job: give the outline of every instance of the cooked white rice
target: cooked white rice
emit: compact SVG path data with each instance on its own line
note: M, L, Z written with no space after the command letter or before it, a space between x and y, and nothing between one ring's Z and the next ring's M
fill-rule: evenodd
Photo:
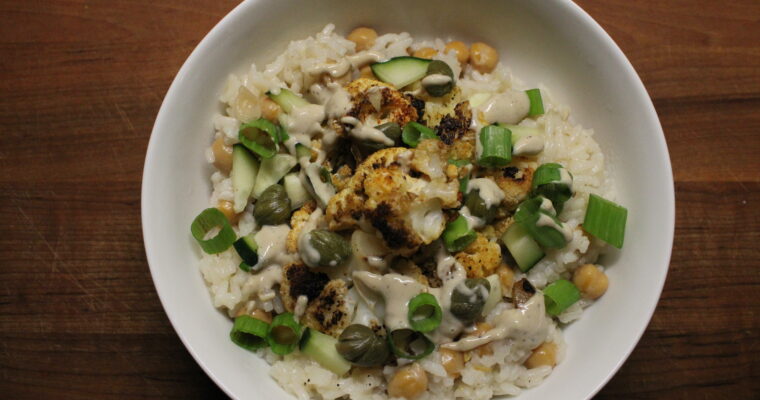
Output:
M245 91L256 97L262 96L267 90L285 86L297 92L311 85L315 79L304 71L316 64L339 59L354 52L354 43L335 33L332 24L313 37L292 42L284 52L262 70L253 65L243 76L230 76L219 99L227 106L226 114L215 117L216 138L223 137L228 144L236 143L240 114L246 112L244 105ZM614 188L606 172L604 156L593 137L593 131L575 124L571 118L569 108L552 102L551 91L541 86L546 114L534 121L524 122L544 128L547 138L544 150L533 167L545 162L560 162L574 177L574 196L566 203L560 219L573 229L582 223L589 194L594 193L614 201L616 196ZM486 356L475 355L466 365L459 380L449 378L435 353L421 361L421 365L427 371L430 382L428 391L418 399L454 399L485 400L497 395L518 395L523 389L536 386L551 373L552 367L529 369L522 365L531 352L511 347L508 339L492 343L493 354ZM284 357L277 356L267 349L256 352L272 365L271 376L287 391L299 399L333 399L349 396L354 399L386 399L385 377L391 376L397 367L387 366L383 370L354 368L349 376L339 377L298 352ZM224 308L232 315L242 307L250 307L248 300L251 294L245 290L247 274L237 267L241 260L233 249L217 255L204 254L200 263L200 269L207 284L215 307ZM595 262L603 246L602 242L584 235L580 229L574 229L573 239L564 249L547 252L547 256L528 272L527 278L540 289L561 277L568 278L577 266ZM501 92L510 88L529 89L513 77L508 67L500 63L491 74L481 74L468 65L463 66L464 76L457 81L465 99L476 92ZM442 39L416 41L407 33L379 35L372 49L390 57L407 54L407 48L431 47L442 51L445 43ZM210 198L210 206L216 206L218 200L231 200L232 194L230 179L217 171L212 176L213 191ZM563 324L578 318L591 301L581 300L558 317ZM565 345L560 328L553 321L549 339L558 345L559 361L564 357ZM254 230L255 224L249 208L236 228L238 234L244 235ZM440 52L435 58L445 61L458 73L460 66L453 54L444 55ZM282 304L269 302L264 309L282 311ZM208 160L213 163L213 155L209 150Z

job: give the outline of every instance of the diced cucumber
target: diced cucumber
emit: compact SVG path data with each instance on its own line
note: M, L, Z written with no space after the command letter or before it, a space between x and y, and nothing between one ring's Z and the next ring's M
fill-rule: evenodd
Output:
M296 173L290 173L284 177L284 187L291 203L291 209L295 210L300 207L312 198L304 186L302 182Z
M300 345L300 351L313 359L323 367L331 371L339 376L345 375L351 368L351 364L339 354L336 348L337 339L310 328L304 332Z
M233 208L236 213L242 212L245 208L254 187L259 169L259 164L253 155L243 145L235 145L233 148L233 163L231 172L231 176L233 191Z
M271 91L269 91L266 93L268 97L276 103L282 108L284 112L289 114L292 112L293 108L305 106L310 104L308 101L289 90L282 87L276 94Z
M245 263L250 266L255 266L258 262L258 253L257 255L258 246L254 238L254 234L250 234L240 238L233 243L234 248L243 261Z
M485 278L489 281L490 287L490 291L483 308L482 315L487 316L493 309L502 299L502 289L500 280L497 274L493 274Z
M373 64L371 68L375 76L384 82L389 83L399 89L421 79L426 75L428 66L432 60L406 56L396 57L384 62Z
M296 157L286 154L277 154L270 158L262 160L261 167L258 172L253 190L253 197L257 198L270 186L279 182L297 163Z
M512 142L513 144L526 137L531 136L544 136L544 130L539 127L530 127L514 125L502 124L501 123L497 125L499 125L510 130L512 133Z
M545 256L545 254L539 245L523 227L517 223L513 223L507 230L503 236L502 240L506 246L510 253L517 263L521 271L526 272Z

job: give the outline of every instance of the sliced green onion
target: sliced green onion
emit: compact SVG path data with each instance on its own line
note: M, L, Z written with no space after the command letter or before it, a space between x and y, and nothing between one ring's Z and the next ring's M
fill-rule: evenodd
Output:
M295 145L296 156L298 160L302 159L303 158L311 159L312 155L311 149L305 145L299 143Z
M238 136L239 141L247 148L258 155L263 158L270 158L275 155L278 149L278 143L280 143L283 137L287 135L281 127L264 118L263 118L244 124L240 128Z
M537 196L530 199L523 201L518 207L514 215L515 222L521 225L541 246L551 248L561 248L565 246L567 242L564 235L560 230L563 226L557 217L548 211L542 209L541 206L545 198L541 196ZM544 215L552 220L554 226L538 226L538 221Z
M461 159L449 159L448 162L448 164L454 165L457 167L462 167L470 164L470 162L469 160Z
M579 300L581 296L579 289L572 283L564 279L560 279L547 286L543 291L545 300L546 310L549 315L556 316L560 314L569 307Z
M251 272L252 268L252 266L248 264L244 261L242 261L239 265L239 269L240 269L245 272Z
M589 197L588 205L583 224L583 229L590 234L618 248L622 248L624 240L627 217L627 209L615 203L592 193Z
M269 330L269 325L265 322L247 315L241 315L235 319L233 327L230 333L230 338L235 344L248 350L253 351L267 346L267 338Z
M399 329L391 332L388 336L389 343L392 351L398 357L416 360L423 358L431 353L435 348L434 343L427 338L424 334L410 329Z
M440 325L442 318L442 313L441 308L435 296L428 293L421 293L410 300L408 307L408 317L411 327L415 330L421 332L429 332L434 330Z
M535 171L531 185L533 194L540 195L545 197L551 200L557 214L561 213L565 202L572 197L572 175L561 165L557 163L548 163L540 165Z
M280 355L285 355L290 353L298 346L304 328L296 321L292 313L287 312L278 315L273 318L267 337L267 342L274 353Z
M406 144L411 147L417 147L420 141L427 139L438 139L438 137L433 129L429 128L426 126L416 122L410 122L403 128L402 135L402 141Z
M219 210L215 208L207 208L198 215L193 221L191 225L191 234L198 242L203 251L209 254L214 254L222 252L229 248L236 239L236 235L225 215ZM220 228L219 232L213 237L209 239L204 238L213 228Z
M449 252L454 252L461 251L472 243L476 238L476 234L473 230L469 228L466 218L461 215L452 222L448 223L442 235L443 241L446 248Z
M491 125L483 127L479 133L480 146L481 150L477 161L478 165L489 167L503 167L509 164L512 158L512 154L511 131L503 127L496 125Z
M525 91L530 101L529 116L536 116L544 114L544 110L542 98L540 90L536 88L537 89L531 89Z

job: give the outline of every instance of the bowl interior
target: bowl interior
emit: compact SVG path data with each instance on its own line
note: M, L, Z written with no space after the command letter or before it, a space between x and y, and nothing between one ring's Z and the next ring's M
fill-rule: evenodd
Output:
M589 398L610 378L632 350L649 321L664 283L672 244L674 209L672 174L662 131L650 100L633 68L603 30L573 3L566 1L487 1L451 2L383 0L381 13L377 1L321 2L261 0L244 2L213 29L185 63L166 96L153 130L144 171L142 206L145 247L156 288L172 324L195 359L228 394L236 398L286 399L290 397L269 378L267 363L229 342L230 320L213 308L198 267L199 250L188 233L191 220L208 204L210 170L203 156L212 134L212 116L221 110L217 98L229 73L243 73L253 61L262 66L283 50L289 41L312 35L331 22L344 34L357 25L372 26L380 32L406 31L418 38L456 38L465 42L484 41L494 46L519 79L531 85L545 84L556 101L570 105L575 122L594 129L617 183L620 201L629 211L625 250L609 255L610 291L566 331L567 357L542 385L523 394L522 399L557 398Z

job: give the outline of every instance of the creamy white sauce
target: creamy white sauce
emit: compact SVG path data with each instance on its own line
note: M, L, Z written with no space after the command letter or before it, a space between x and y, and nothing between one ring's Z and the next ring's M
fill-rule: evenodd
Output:
M307 265L311 267L317 267L321 257L318 250L310 242L311 232L319 227L322 221L323 212L319 207L310 214L309 218L303 226L298 238L298 252L302 261Z
M304 134L310 137L317 133L322 133L321 123L325 118L325 107L317 104L311 104L293 108L290 114L284 116L282 120L289 134Z
M276 264L272 264L265 269L249 277L242 289L243 292L252 293L262 302L266 302L275 298L277 293L273 290L274 286L280 283L282 279L282 267Z
M430 293L436 297L442 309L442 321L438 329L428 334L428 337L434 342L439 344L449 342L461 332L464 326L459 319L450 312L451 302L451 296L456 287L460 285L466 278L466 273L463 267L458 263L454 257L450 255L442 248L437 256L437 274L441 278L443 283L440 288L434 288L430 289Z
M294 316L297 321L301 321L300 320L306 309L306 307L308 303L308 297L304 295L299 295L296 301L296 303L294 309Z
M552 201L547 198L543 197L540 207L541 210L551 213L556 215L556 211L554 207Z
M473 190L479 190L479 195L489 209L491 206L499 205L504 200L505 196L504 192L501 189L494 181L488 178L478 178L474 179L470 179L467 186L467 194Z
M254 239L258 247L258 253L259 259L254 269L260 269L275 264L280 265L284 265L293 261L294 257L286 252L286 241L290 228L285 224L281 225L267 225L261 228L261 230L255 234Z
M302 165L302 170L299 174L299 177L303 176L302 180L307 188L313 190L313 194L320 208L325 208L330 200L336 193L335 188L330 183L322 181L320 174L321 166L316 162L308 164L305 168Z
M374 51L365 51L352 55L346 56L346 58L351 65L355 68L360 68L364 66L369 64L378 62L383 60L383 55L378 52Z
M550 323L545 315L544 295L539 292L534 295L520 308L505 310L494 319L494 328L481 335L463 338L455 342L443 344L441 347L457 351L467 351L497 340L511 339L516 346L525 349L533 349L545 341L548 335Z
M372 127L366 126L356 118L347 116L340 119L342 123L353 126L349 133L352 136L360 140L376 142L382 143L389 146L391 146L395 143L381 131Z
M503 93L495 94L478 107L478 110L487 124L496 123L516 124L528 115L530 108L530 100L525 91L509 90Z
M518 156L533 156L538 154L543 151L544 147L544 139L537 136L529 135L518 140L513 146L513 155Z
M390 331L409 327L408 314L408 302L415 296L425 291L428 288L412 278L395 273L380 275L365 271L353 272L353 279L358 292L370 308L376 310L376 315L383 315L384 323Z
M425 76L422 80L421 83L424 88L427 88L431 86L437 86L444 85L451 82L453 80L450 76L442 74L433 74Z
M339 62L335 63L324 63L318 64L309 69L308 73L315 75L327 74L334 78L340 77L344 75L351 69L352 65L350 61L346 59L344 59Z
M539 218L535 226L542 227L550 227L555 229L562 234L566 241L571 241L573 237L573 232L567 226L558 224L555 220L548 215L543 213L539 213Z
M460 215L464 217L468 225L469 229L477 229L485 226L485 221L482 219L471 214L470 210L466 205L460 209Z
M387 269L388 266L385 257L390 251L386 246L384 242L380 237L360 230L356 230L352 233L351 240L352 254L356 259L357 265L353 266L358 270L368 270L381 271Z
M324 84L316 83L311 86L309 90L319 103L324 105L324 109L326 117L332 119L336 119L346 114L351 108L351 95L340 85L331 81L331 83Z

